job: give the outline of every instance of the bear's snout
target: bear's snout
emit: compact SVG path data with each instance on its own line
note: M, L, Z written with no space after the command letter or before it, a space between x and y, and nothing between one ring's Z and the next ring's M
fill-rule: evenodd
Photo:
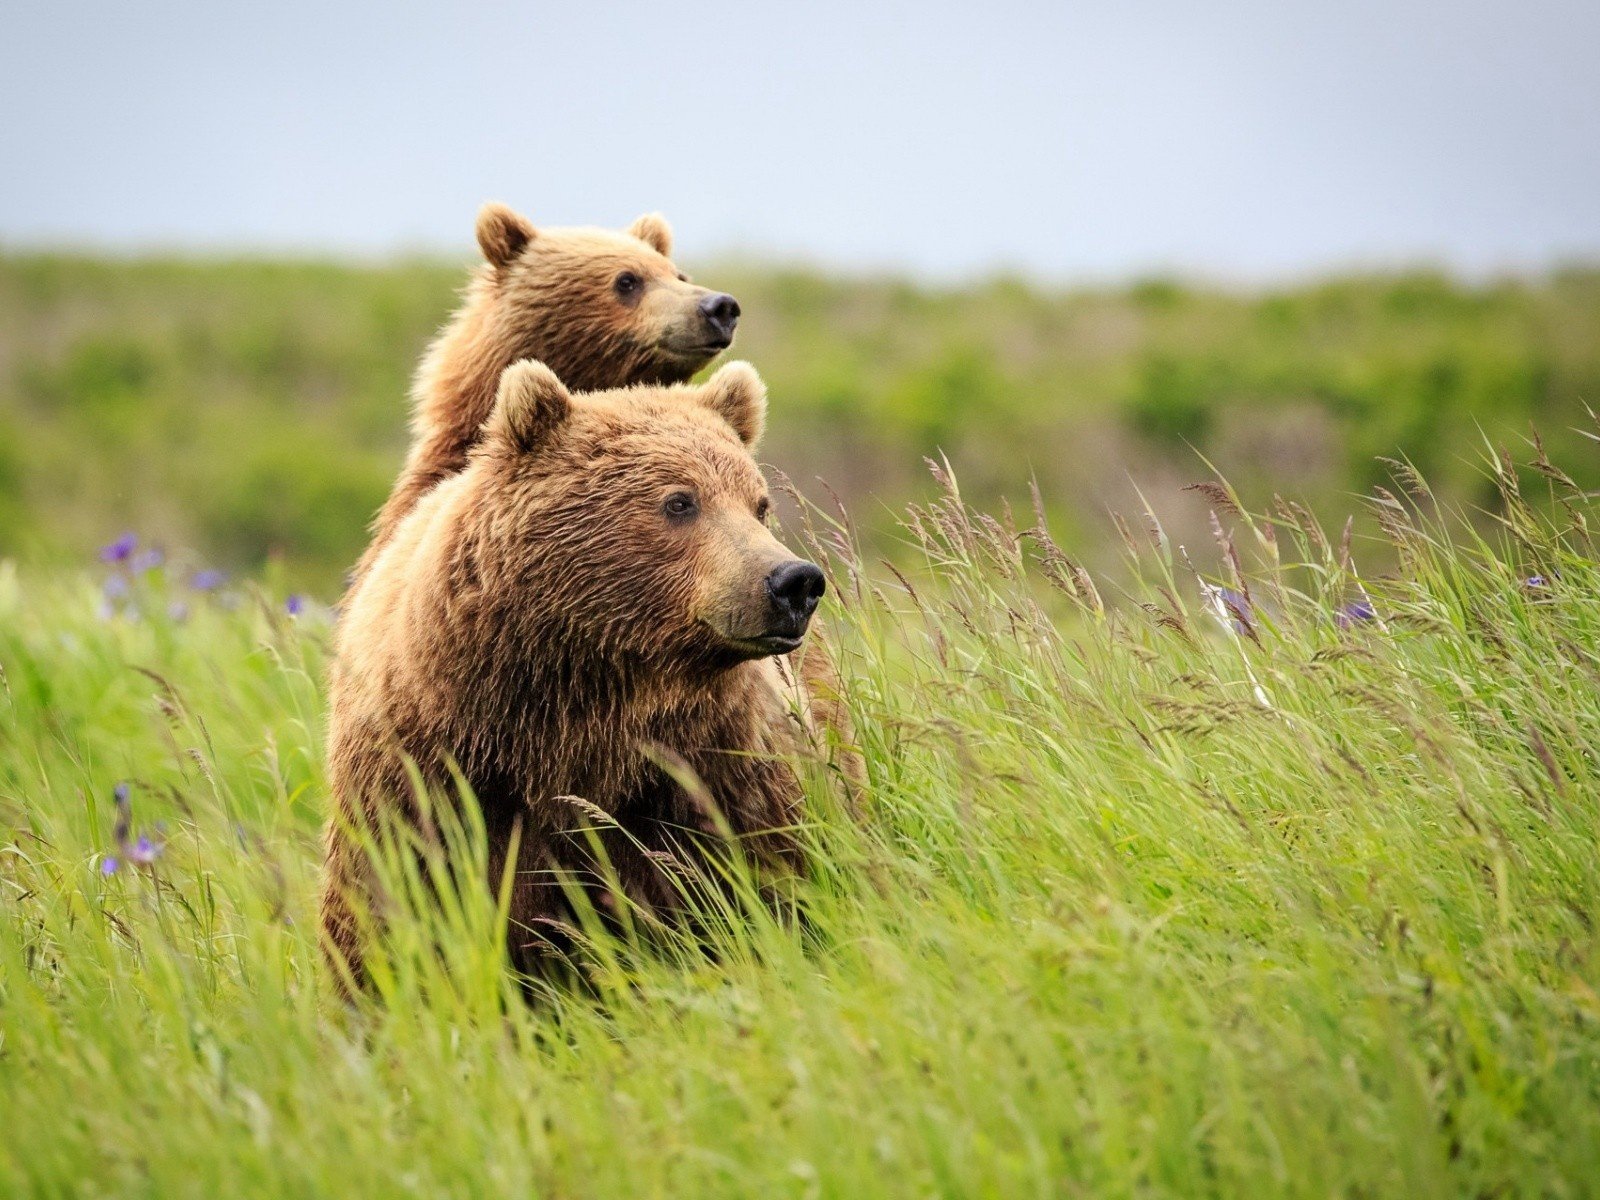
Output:
M791 560L776 567L767 575L766 586L772 609L771 636L797 639L802 636L826 588L824 574L815 564L801 560Z
M741 310L735 297L725 293L712 293L702 298L698 305L699 312L712 332L713 341L720 342L724 348L732 342Z

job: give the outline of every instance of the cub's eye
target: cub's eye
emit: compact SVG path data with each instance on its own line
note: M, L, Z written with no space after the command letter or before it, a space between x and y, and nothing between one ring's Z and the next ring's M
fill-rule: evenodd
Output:
M698 513L698 505L694 496L686 492L675 492L667 497L663 504L663 510L668 518L677 521L688 520Z
M681 271L677 273L677 279L681 282L687 283L690 282L689 276Z
M757 504L755 510L756 519L764 524L768 521L770 513L770 499L764 496Z
M619 296L629 297L637 293L642 285L642 281L638 275L630 271L625 271L618 275L614 283L614 287Z

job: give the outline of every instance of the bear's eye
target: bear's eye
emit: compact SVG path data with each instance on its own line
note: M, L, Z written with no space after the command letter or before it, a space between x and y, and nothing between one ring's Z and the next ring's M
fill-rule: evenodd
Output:
M692 518L698 511L698 505L694 496L687 492L675 492L667 497L663 504L663 510L668 518L677 521L682 521Z
M771 506L769 498L763 497L758 502L755 509L755 513L756 519L764 524L768 521Z
M618 275L614 283L614 287L619 296L626 298L635 295L642 285L642 281L636 273L629 271L625 271Z

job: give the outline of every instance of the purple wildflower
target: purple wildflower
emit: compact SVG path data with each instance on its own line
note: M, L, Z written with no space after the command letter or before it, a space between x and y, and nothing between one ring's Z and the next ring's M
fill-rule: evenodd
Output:
M160 548L152 547L133 556L129 564L131 570L137 574L141 574L161 566L164 562L164 553Z
M1341 606L1334 614L1334 620L1337 627L1342 630L1350 629L1358 624L1375 620L1377 616L1375 609L1369 599L1364 597Z
M112 542L100 549L99 554L100 561L108 563L123 563L128 561L135 551L137 544L137 536L130 531L122 534Z
M290 594L285 601L285 610L290 617L299 617L305 609L305 598L299 594Z
M160 856L164 845L143 834L131 842L132 824L130 789L126 782L119 782L112 791L117 813L113 834L118 853L105 855L101 863L101 874L108 877L118 871L124 863L137 866L151 864Z
M1537 573L1525 578L1521 582L1523 589L1530 591L1546 591L1552 588L1561 578L1560 570L1549 570L1551 571Z
M190 585L195 591L209 592L214 591L223 586L227 578L223 571L208 568L195 572L190 581Z
M105 599L113 604L127 598L130 592L131 588L128 578L120 573L116 573L107 577L102 584L102 592Z

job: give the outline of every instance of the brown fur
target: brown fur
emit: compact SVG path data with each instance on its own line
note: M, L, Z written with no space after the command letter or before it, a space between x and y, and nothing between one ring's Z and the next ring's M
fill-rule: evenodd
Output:
M723 349L710 343L697 306L710 290L692 285L671 261L672 233L660 214L642 215L625 233L592 228L540 229L502 205L489 204L478 214L477 237L487 263L475 272L464 303L424 356L413 385L412 446L391 495L374 522L374 539L353 576L359 579L421 494L462 468L492 408L500 373L521 358L542 361L572 390L601 390L634 384L684 382ZM637 295L626 301L615 292L615 280L627 270L643 282Z
M519 846L511 902L512 962L531 967L568 909L552 871L593 875L588 843L566 831L594 824L570 796L600 807L621 827L602 836L624 892L657 910L671 911L677 896L655 852L683 853L678 834L707 828L706 797L758 857L781 861L793 851L788 831L802 816L802 795L790 759L812 735L807 694L784 659L762 656L747 644L763 630L766 578L774 565L792 559L758 518L767 489L748 450L762 432L766 393L753 369L730 363L701 387L644 387L573 397L544 366L524 362L506 371L497 404L468 466L421 498L353 590L340 624L331 690L330 773L338 810L329 832L322 923L329 951L361 978L358 909L376 904L362 851L349 834L408 804L407 757L429 785L448 790L453 762L474 790L489 834L491 871L498 880L514 839ZM683 523L664 516L663 499L682 491L698 497L698 515ZM702 800L680 786L662 762L686 765L705 786Z

